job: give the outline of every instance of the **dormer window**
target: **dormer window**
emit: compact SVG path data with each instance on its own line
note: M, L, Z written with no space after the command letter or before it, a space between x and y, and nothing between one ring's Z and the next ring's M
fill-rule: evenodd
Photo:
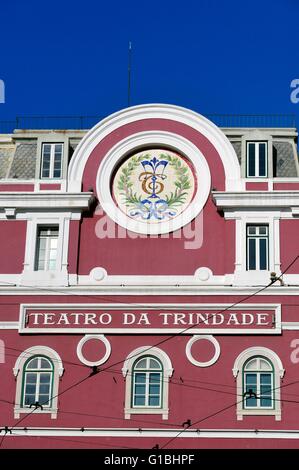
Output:
M246 174L248 178L255 177L268 177L267 152L267 142L247 142L247 146L246 169Z
M41 174L41 178L62 178L62 171L63 149L63 143L44 143L42 146L42 151Z

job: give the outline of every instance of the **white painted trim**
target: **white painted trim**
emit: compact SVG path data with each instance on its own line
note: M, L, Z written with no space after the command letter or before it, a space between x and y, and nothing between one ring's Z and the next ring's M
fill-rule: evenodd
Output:
M226 190L241 190L245 187L240 177L240 168L236 154L232 145L223 132L214 124L204 117L188 109L172 105L160 104L147 104L128 108L115 113L101 121L90 130L79 143L70 162L68 176L68 191L76 191L80 190L85 166L91 153L98 144L109 134L120 127L136 121L150 119L166 119L182 123L196 130L205 136L215 148L220 156L223 164L226 178Z
M27 209L27 211L37 210L37 208L46 210L47 209L53 209L56 211L63 209L67 209L75 212L79 210L88 209L88 205L92 195L91 193L64 193L57 191L34 193L36 192L18 192L14 193L10 191L8 192L0 192L0 208L7 208L5 207L20 209Z
M234 209L244 209L255 208L265 210L275 210L277 211L282 208L286 208L287 209L293 206L299 206L299 190L276 190L274 191L255 191L233 192L213 191L213 198L217 207L223 210Z
M66 159L67 155L65 142L62 141L58 142L55 138L55 141L48 141L43 140L40 142L38 137L38 143L41 148L41 154L38 153L36 160L40 162L39 169L39 173L38 178L43 180L54 179L60 180L63 176L64 160ZM56 178L53 177L54 169L55 153L56 145L61 145L62 149L61 153L60 176ZM49 173L49 177L44 177L42 176L44 160L44 148L46 145L50 145L50 152ZM53 137L51 134L50 136L52 139Z
M172 375L173 369L171 361L168 355L164 351L159 348L150 346L142 346L130 352L125 361L122 369L122 373L126 381L125 392L125 407L124 409L125 419L130 419L131 414L162 414L162 419L168 419L169 410L168 406L169 392L169 379ZM161 401L162 405L160 408L154 407L131 407L132 389L132 374L131 372L134 364L138 359L140 357L147 354L156 357L162 363L163 371L162 382L163 384Z
M235 271L233 281L234 285L254 285L254 283L267 285L270 281L270 273L273 272L280 274L280 242L279 215L274 211L259 212L255 211L248 212L241 211L233 213L236 218L235 253ZM247 270L247 225L268 225L268 270Z
M299 292L298 284L281 286L278 283L265 289L262 293L257 294L258 287L266 287L267 283L261 283L257 282L252 285L214 285L206 286L196 282L172 285L167 284L163 285L159 284L142 284L92 285L81 285L61 286L58 287L52 286L39 287L37 291L34 285L21 285L17 286L13 283L2 281L0 284L0 291L1 295L14 296L21 296L28 295L41 297L41 295L52 296L81 296L87 295L104 296L113 295L120 296L135 295L139 297L144 296L184 296L188 295L215 296L242 296L252 294L259 296L296 296ZM295 275L296 281L299 276Z
M281 334L277 330L271 329L264 329L260 328L255 330L251 329L234 329L230 328L216 329L204 329L193 328L187 331L182 328L128 328L55 328L33 328L21 332L28 334L87 334L92 333L101 335L102 334L122 334L126 335L135 334L139 335L162 334L169 334L200 335L204 333L210 335L270 335Z
M299 322L291 322L285 321L287 322L282 322L282 328L283 330L298 331L299 329Z
M233 368L233 373L234 377L237 377L238 373L243 367L244 363L251 357L256 356L264 356L270 360L277 369L279 373L280 378L283 378L285 370L279 357L275 352L267 348L260 346L253 346L241 352L236 359Z
M251 140L247 140L245 135L246 143L246 178L255 178L253 179L258 182L259 178L267 178L267 176L272 173L271 172L272 168L267 169L270 165L269 166L268 155L268 148L271 147L268 140ZM249 146L250 144L254 144L255 148L255 175L251 175L251 176L248 175L249 171ZM261 144L265 144L265 175L259 175L259 149L260 151L259 145ZM250 136L251 138L252 139L252 136Z
M172 376L173 370L172 364L170 359L168 355L164 351L159 348L151 346L141 346L130 352L126 359L125 359L122 371L123 376L126 377L128 372L131 370L133 365L137 359L148 351L150 355L155 356L159 359L163 366L164 372L168 378Z
M81 286L90 286L94 285L103 286L111 286L115 285L122 286L149 286L153 287L158 286L165 286L180 287L184 285L192 286L193 285L199 286L204 285L213 285L222 286L227 285L231 286L233 279L233 274L221 275L216 275L210 274L211 271L207 268L198 268L193 275L168 275L170 276L162 275L113 275L105 274L106 270L102 272L103 276L101 280L95 281L93 277L93 269L89 275L80 275L77 283ZM92 268L96 270L105 268Z
M60 378L63 374L64 369L62 361L59 355L56 351L49 347L42 345L33 346L23 351L17 359L14 366L13 371L15 377L17 376L20 370L23 366L27 359L34 355L40 355L38 354L49 356L49 358L53 360L54 365L55 365Z
M14 418L18 419L21 413L30 413L31 409L28 407L22 407L21 403L23 380L23 369L27 361L31 356L40 355L46 356L53 362L53 376L52 399L52 404L51 408L45 408L42 410L36 410L35 413L44 413L51 414L51 418L53 419L57 418L59 377L63 375L64 370L62 361L58 353L51 348L43 345L36 345L38 346L33 346L23 351L19 356L16 361L13 369L13 373L16 378L16 391L14 413Z
M128 230L137 233L150 235L163 234L175 231L186 225L200 213L204 206L210 193L211 179L210 171L205 158L199 149L192 143L179 135L173 134L169 132L155 131L147 131L131 135L125 139L118 143L107 152L98 169L96 180L98 197L102 208L106 213L114 222ZM134 152L138 152L149 146L156 146L167 147L183 155L190 160L196 172L195 176L199 179L201 183L197 185L197 189L193 199L188 207L179 215L173 219L158 223L153 224L135 220L127 216L122 210L118 208L113 199L111 192L111 179L112 175L120 161L126 156Z
M51 213L45 212L43 213L32 213L30 219L27 224L26 242L24 264L24 268L19 280L23 285L48 286L53 286L68 285L68 273L67 269L68 265L69 233L69 224L71 213ZM56 270L35 270L37 235L39 226L50 226L52 225L58 226L58 242L57 249Z
M111 354L111 344L103 334L98 335L92 334L86 334L78 343L77 348L76 350L78 358L82 363L90 367L97 366L104 364L109 358ZM106 347L106 351L104 355L100 360L96 361L89 361L84 357L82 353L82 349L85 343L92 339L95 339L101 341L104 345Z
M19 328L19 322L9 321L1 321L0 324L0 330L14 330Z
M299 430L295 429L238 429L184 429L182 433L182 428L173 429L165 428L85 428L83 433L82 428L32 427L26 427L26 429L19 427L14 427L12 434L8 433L5 435L10 438L15 438L20 436L29 437L41 437L45 436L70 437L109 437L113 438L118 437L131 438L164 437L170 438L175 437L180 433L179 439L188 439L192 438L199 439L203 438L246 439L299 439Z
M231 306L231 304L218 303L214 304L182 303L115 303L109 304L93 303L71 304L63 303L59 304L41 303L33 303L31 304L20 304L19 323L19 333L33 334L38 333L49 334L53 333L58 334L109 334L167 334L180 333L188 335L201 334L219 334L223 335L232 334L261 334L266 335L281 334L281 304L265 304L241 303L239 307L235 307L229 310L232 314L235 310L258 310L260 311L272 309L275 311L275 328L269 328L207 328L203 329L197 328L190 328L184 332L189 325L185 325L179 328L135 328L131 327L125 328L112 328L108 327L86 328L82 327L76 328L26 328L26 317L27 309L34 310L48 309L52 311L64 309L69 309L82 311L91 309L108 310L121 310L128 311L137 309L141 311L154 310L166 311L170 309L176 311L187 310L200 310L215 311L215 314Z
M208 367L216 363L220 355L220 346L218 341L213 336L209 335L195 335L187 342L185 350L186 354L186 355L189 361L194 365L198 367ZM209 361L203 362L198 361L194 359L191 353L191 349L193 344L198 341L204 339L210 341L213 345L215 349L214 355L213 356Z

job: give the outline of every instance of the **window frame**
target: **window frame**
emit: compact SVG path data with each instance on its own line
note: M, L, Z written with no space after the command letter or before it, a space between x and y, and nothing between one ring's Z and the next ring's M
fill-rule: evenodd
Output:
M280 228L281 214L280 210L260 212L256 210L248 212L241 210L235 212L230 219L235 221L235 268L233 276L233 280L234 284L240 286L247 285L255 286L268 284L270 280L270 272L281 273L280 244ZM247 225L269 225L269 269L257 271L247 269Z
M251 141L246 141L246 178L267 178L269 177L268 160L268 141L258 140L249 140ZM249 145L251 145L254 144L255 152L254 156L255 166L255 174L253 175L249 175ZM264 144L265 146L265 175L260 175L260 162L259 164L260 156L260 147L259 149L260 144Z
M50 225L38 224L36 230L36 241L35 252L34 271L45 272L52 272L57 270L58 257L59 251L59 236L60 238L59 229L59 224L54 225ZM41 238L39 234L42 229L49 231L52 229L57 229L57 236L45 237L47 241L46 240L46 245L44 265L44 269L38 269L39 262L40 250L40 240ZM50 269L48 266L51 260L49 254L51 250L50 241L54 239L58 240L57 241L56 252L55 265L55 269Z
M32 413L33 408L24 405L24 391L25 381L24 383L25 368L29 361L35 357L45 357L53 364L52 375L51 404L50 406L43 406L43 409L37 408L33 413L46 414L50 414L52 419L56 419L58 410L58 397L59 381L63 374L64 370L62 361L58 353L54 350L46 346L33 346L23 351L17 359L13 369L13 373L16 379L16 390L14 412L14 418L16 419L20 418L20 414Z
M45 373L50 373L51 375L50 383L49 400L49 404L47 405L42 404L43 408L47 408L51 409L52 406L53 396L54 370L54 365L52 360L48 357L44 355L35 355L28 358L24 365L22 373L23 374L22 381L22 385L21 400L20 404L22 408L31 407L25 404L26 395L25 390L27 384L26 379L26 374L33 373L37 374L37 377L40 377L40 374ZM26 369L29 362L36 358L41 358L45 359L49 361L51 365L51 370L41 369L36 369L31 371ZM38 386L40 385L40 378L37 382ZM38 391L35 390L35 397ZM37 384L36 387L37 390Z
M270 262L269 259L269 230L270 232L269 224L259 224L247 223L246 226L246 271L269 271ZM257 243L257 241L262 239L266 239L266 269L260 269L261 262L260 253L260 243ZM253 239L255 240L255 269L249 269L250 260L249 253L250 255L249 241ZM262 234L262 235L258 234L250 235L248 229L251 227L266 227L266 235Z
M162 419L168 419L169 411L168 403L169 397L169 379L173 372L173 368L170 359L166 353L157 347L147 346L143 346L134 350L127 356L122 369L122 373L126 381L125 388L125 402L124 411L125 419L130 419L132 414L158 414L162 415ZM161 406L133 406L133 395L134 391L133 387L134 379L133 381L134 364L144 357L152 357L160 362L162 369L158 370L162 373L160 382L161 384L160 400Z
M265 347L254 346L242 351L235 360L232 370L233 375L236 381L236 391L237 397L236 410L237 420L243 420L244 417L249 416L274 416L277 421L281 421L281 389L280 384L285 372L282 362L278 355L273 351ZM255 407L253 408L248 408L244 407L245 398L244 395L244 365L250 360L256 357L265 358L273 367L273 408L264 407L260 408Z
M274 395L275 385L275 380L274 367L272 363L269 359L264 356L256 356L248 358L244 363L242 370L243 397L245 397L243 404L243 408L247 410L264 410L275 409L275 399ZM246 399L245 395L247 386L246 380L246 376L251 373L252 374L256 374L257 378L257 389L256 393L257 397L257 406L246 406ZM271 374L271 389L270 387L271 395L271 406L260 406L261 392L260 388L261 386L261 379L260 381L261 374ZM246 371L246 367L249 362L254 359L262 359L266 361L271 367L271 371L262 370L260 369L258 370Z
M151 408L155 408L159 409L163 408L163 378L164 376L163 365L160 360L156 357L151 355L145 355L136 359L132 367L132 380L131 387L132 385L131 394L131 408L142 408L146 409ZM145 386L145 405L134 405L136 395L134 389L136 384L135 379L135 374L139 373L143 373L146 375ZM149 391L150 381L150 375L153 373L159 373L160 377L159 382L160 389L159 398L159 405L149 405L148 402L150 395ZM145 369L141 369L136 371L136 364L143 359L147 360L152 358L156 360L160 364L160 369L151 369L150 367Z
M44 141L41 145L41 156L40 175L40 179L43 180L50 180L48 179L58 180L62 179L63 171L64 148L64 142L48 142ZM51 146L50 147L50 155L49 172L49 176L43 176L44 154L44 147L47 145ZM61 145L61 151L60 172L60 176L54 176L54 171L55 171L54 167L55 163L55 151L56 145Z
M71 276L68 272L69 234L70 236L70 224L72 220L80 220L82 214L72 214L68 212L56 212L52 214L37 212L39 213L33 213L27 223L25 252L24 261L24 265L20 280L21 284L32 284L40 286L54 286L67 285ZM56 269L49 271L35 270L36 249L37 237L37 230L39 226L59 226L59 230Z

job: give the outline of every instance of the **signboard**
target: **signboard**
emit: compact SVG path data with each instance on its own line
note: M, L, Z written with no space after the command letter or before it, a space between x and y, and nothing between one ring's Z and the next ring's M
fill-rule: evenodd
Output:
M19 333L102 333L125 334L162 334L181 333L189 335L200 334L279 334L281 330L281 315L280 304L243 304L232 308L227 304L121 304L21 304Z

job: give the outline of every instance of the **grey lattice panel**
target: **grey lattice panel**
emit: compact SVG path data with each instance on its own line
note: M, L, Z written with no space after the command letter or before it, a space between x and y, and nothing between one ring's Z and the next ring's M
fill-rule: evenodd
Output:
M273 163L274 175L277 177L297 177L297 170L294 158L293 148L290 142L273 142Z
M14 149L12 148L7 149L3 148L1 149L0 150L0 178L2 179L7 177L7 173L9 169L14 153Z
M37 150L37 143L21 143L17 145L12 165L10 170L9 177L10 178L27 179L31 179L35 178Z

